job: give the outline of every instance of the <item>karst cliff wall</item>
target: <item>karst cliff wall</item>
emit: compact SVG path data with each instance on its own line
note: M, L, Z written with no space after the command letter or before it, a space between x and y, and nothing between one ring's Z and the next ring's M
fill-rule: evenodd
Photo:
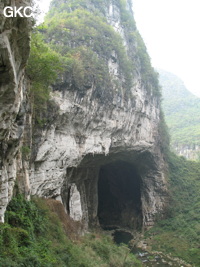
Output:
M99 14L104 17L107 24L111 26L122 41L128 61L133 63L131 70L131 85L127 85L127 79L120 64L120 56L114 49L105 57L94 49L93 40L91 40L91 48L100 60L102 57L107 67L110 82L101 87L92 72L88 72L81 84L76 83L65 74L60 79L52 88L51 98L57 108L48 111L48 116L54 119L34 132L32 155L28 175L18 176L26 182L26 193L42 197L49 197L61 200L70 216L76 220L82 220L86 228L100 225L105 229L127 228L137 230L145 226L153 225L156 214L162 214L166 205L167 193L167 184L164 172L165 168L162 149L162 138L160 134L160 99L153 74L145 72L144 57L140 54L140 39L136 38L138 34L136 27L131 32L124 22L119 1L107 1ZM3 187L11 193L5 195L6 199L2 202L3 212L11 196L16 174L10 179L7 174L7 165L3 164L2 180L7 181ZM92 12L99 10L94 1L88 1L83 8ZM132 17L131 4L128 0L125 7L127 13ZM19 106L10 127L13 127L22 102L16 99ZM73 47L81 45L69 40L67 45ZM81 40L82 51L87 48L85 40ZM48 42L54 41L54 36L48 36ZM59 1L53 1L54 9ZM20 136L16 136L16 143L20 141ZM57 46L64 45L60 39ZM14 172L15 168L11 163L10 168ZM15 157L11 155L11 161L15 162ZM24 83L18 83L17 89ZM74 12L70 5L69 12ZM10 100L8 105L13 106Z
M17 1L11 1L0 1L0 9L2 13L0 15L0 221L3 221L3 216L7 205L12 197L14 184L17 176L17 170L22 169L22 162L20 158L20 148L23 137L26 120L30 112L28 105L27 95L29 86L28 82L24 78L24 73L25 67L29 54L30 47L29 46L30 40L31 22L25 18L5 18L2 11L7 6L15 6L28 5L29 1L25 3Z
M198 145L189 145L175 144L173 147L174 151L179 155L184 157L189 160L199 160L200 148L200 146Z

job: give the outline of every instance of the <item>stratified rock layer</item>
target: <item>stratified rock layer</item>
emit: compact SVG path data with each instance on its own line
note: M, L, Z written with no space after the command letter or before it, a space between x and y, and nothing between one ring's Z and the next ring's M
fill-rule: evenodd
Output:
M27 106L27 99L28 83L24 78L24 70L29 54L30 28L30 22L25 18L6 18L0 13L0 221L3 221L3 216L7 205L12 196L14 184L17 176L17 169L22 169L22 163L20 159L19 150L21 140L23 136L26 118ZM0 4L1 11L6 6L18 6L20 1L2 1ZM27 0L25 4L29 4Z
M160 114L160 107L159 98L153 91L155 85L151 79L144 81L144 73L142 62L146 58L138 55L138 41L133 34L131 38L122 20L120 8L116 1L108 1L104 13L107 21L121 37L127 55L134 64L132 72L133 82L131 87L122 86L117 89L115 85L107 88L96 88L95 79L87 80L85 91L80 93L80 88L69 88L67 82L57 84L54 88L51 97L58 111L51 110L48 115L55 119L52 124L47 124L41 128L35 128L31 161L31 169L26 159L21 161L20 145L27 152L26 144L31 142L31 116L26 95L28 88L28 84L24 78L24 67L28 57L29 49L29 28L27 20L20 18L6 20L1 17L1 39L0 48L2 56L1 71L1 100L0 130L1 152L0 156L1 168L1 182L0 186L1 194L0 210L1 222L7 205L12 196L14 184L17 177L19 189L28 196L32 195L60 199L73 220L81 220L86 228L99 225L106 229L127 228L133 230L139 230L143 227L152 225L156 214L162 214L166 204L167 194L167 185L164 173L165 165L161 148L161 138L159 134ZM126 80L120 68L119 56L113 50L107 62L107 67L112 81L119 84L126 84ZM130 1L127 1L127 9L131 15ZM66 80L63 76L61 82Z
M134 81L129 93L129 98L123 88L121 94L115 94L113 87L106 90L114 97L108 99L104 97L103 101L94 96L95 84L92 80L83 95L77 89L70 90L65 83L60 89L58 85L52 94L52 98L59 108L54 122L41 131L35 149L36 155L32 166L30 178L31 194L46 197L53 197L61 200L69 213L80 216L86 227L100 225L105 228L128 228L134 230L140 229L144 226L152 226L156 214L162 213L166 204L167 188L164 173L164 163L161 151L161 138L159 134L160 110L159 97L154 94L152 89L154 85L143 81L142 74L141 60L137 54L137 39L130 44L127 29L122 24L119 6L111 1L106 10L106 17L108 22L121 37L125 46L127 53L134 62L135 68L133 72ZM101 170L108 168L107 178L104 189L112 195L108 200L113 202L105 212L98 208L104 196L103 190L98 190ZM111 75L115 81L120 79L118 59L114 50L107 63ZM71 196L71 189L75 185L80 195L80 201L75 201L73 206L73 200ZM138 194L139 198L134 196L134 183L129 184L130 179L137 179L135 185L139 190ZM107 220L109 212L112 217L117 219ZM126 8L131 12L129 3ZM127 179L127 183L122 183L123 179ZM129 185L133 191L128 190Z

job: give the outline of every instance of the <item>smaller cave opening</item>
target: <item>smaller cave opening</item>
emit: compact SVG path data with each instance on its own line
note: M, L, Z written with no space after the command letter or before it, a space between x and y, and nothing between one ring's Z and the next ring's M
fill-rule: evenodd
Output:
M120 161L115 161L117 162L110 163L101 167L99 172L98 183L98 219L101 227L106 230L117 229L123 229L140 230L142 226L142 216L141 193L141 178L136 169L131 163Z
M131 240L133 239L133 235L129 232L121 230L116 230L116 232L115 230L113 234L112 234L114 242L117 244L118 244L118 245L123 243L128 245Z

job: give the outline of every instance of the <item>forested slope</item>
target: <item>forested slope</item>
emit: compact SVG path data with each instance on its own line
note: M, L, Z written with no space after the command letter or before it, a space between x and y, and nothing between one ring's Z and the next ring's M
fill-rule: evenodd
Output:
M200 99L188 91L183 82L183 81L173 74L159 69L160 83L162 87L163 101L163 106L165 117L171 136L171 144L174 149L177 149L177 152L191 159L198 158L199 149L198 147L200 144ZM184 149L188 151L184 153Z
M169 189L170 195L168 208L166 213L166 217L163 221L158 218L156 225L148 232L146 234L148 244L153 250L162 251L166 253L170 253L174 256L179 257L192 264L192 266L200 266L200 246L199 248L200 240L200 212L199 214L200 206L200 162L189 161L170 152L168 156L168 164L169 168L168 172L169 178Z

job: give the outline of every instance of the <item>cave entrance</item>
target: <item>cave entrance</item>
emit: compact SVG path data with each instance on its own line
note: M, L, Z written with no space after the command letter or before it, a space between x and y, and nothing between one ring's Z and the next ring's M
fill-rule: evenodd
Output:
M108 230L123 228L127 228L135 230L140 230L142 226L142 216L141 193L141 179L135 167L131 164L126 162L120 161L116 161L116 162L105 165L101 167L99 172L98 187L98 217L100 225L103 229Z

